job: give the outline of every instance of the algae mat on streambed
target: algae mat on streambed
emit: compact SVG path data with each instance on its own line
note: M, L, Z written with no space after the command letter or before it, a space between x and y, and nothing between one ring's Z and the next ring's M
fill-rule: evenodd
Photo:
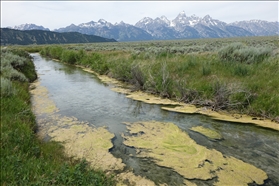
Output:
M68 117L58 114L59 110L53 101L49 98L48 91L45 87L41 86L39 80L30 86L31 88L33 111L36 115L37 121L38 135L41 139L48 140L54 140L63 144L66 154L71 157L86 159L94 169L100 169L106 172L114 173L115 172L122 172L115 177L119 181L118 185L124 186L127 182L128 185L146 185L150 186L155 185L152 181L136 175L129 171L124 171L125 164L123 164L121 159L114 157L108 150L114 146L111 141L115 134L110 133L105 127L95 127L90 123L78 121L78 119L74 117Z
M218 179L213 185L245 185L252 183L263 184L267 178L267 174L263 171L251 165L232 157L226 157L221 153L215 150L211 150L198 144L190 138L188 134L179 129L175 124L169 123L165 123L154 121L147 122L125 123L129 131L129 135L123 135L125 145L141 149L137 156L144 158L152 158L157 165L171 168L181 175L190 180L196 179L197 180L210 180L216 178Z
M222 135L219 133L215 131L208 128L207 128L200 126L195 126L197 127L192 127L190 130L194 131L201 134L205 136L209 139L214 141L221 140L223 139Z
M240 160L230 157L225 157L219 152L215 150L211 150L199 145L175 125L171 123L164 123L153 121L149 122L125 123L129 131L129 135L123 135L125 145L135 147L140 152L136 155L140 158L152 158L157 165L173 169L185 178L184 185L195 185L190 180L194 179L199 180L205 180L216 179L215 185L244 185L254 182L261 185L267 177L266 173L259 169ZM32 84L32 100L37 118L38 126L38 135L42 138L53 140L60 142L64 145L66 154L78 158L85 158L94 168L98 168L108 172L119 172L116 177L119 181L119 185L155 185L155 183L138 175L130 171L124 171L125 165L122 160L113 156L108 150L113 147L111 140L115 136L104 127L95 127L91 124L79 121L75 118L62 116L58 113L59 111L55 104L48 96L48 92L46 88L40 85L40 81Z

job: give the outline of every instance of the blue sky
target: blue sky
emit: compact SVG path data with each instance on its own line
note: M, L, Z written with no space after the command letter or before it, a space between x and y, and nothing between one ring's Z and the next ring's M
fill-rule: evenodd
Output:
M1 27L14 26L27 23L32 23L43 26L52 30L56 28L65 27L73 23L77 25L83 23L104 19L112 24L123 21L129 24L134 24L144 17L150 17L154 19L163 15L167 17L169 20L173 20L180 12L185 11L186 15L190 16L194 14L199 17L203 17L209 14L212 18L229 23L237 21L257 19L269 21L278 21L278 1L4 1L1 0Z

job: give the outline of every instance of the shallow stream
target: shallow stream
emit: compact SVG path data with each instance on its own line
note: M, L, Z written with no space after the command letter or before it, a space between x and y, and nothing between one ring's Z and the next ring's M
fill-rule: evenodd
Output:
M112 86L101 82L94 74L84 71L80 68L43 58L38 54L31 54L34 58L34 62L39 78L40 85L47 89L49 98L53 101L59 110L57 114L68 117L75 117L79 121L83 121L98 127L106 126L107 130L115 136L112 140L113 146L109 151L113 156L121 159L125 166L124 170L129 170L158 184L178 185L182 185L183 181L183 177L173 170L167 167L157 165L150 158L143 158L135 156L137 152L135 148L124 145L122 134L127 132L126 125L122 122L127 122L132 123L140 121L152 121L169 122L173 123L188 134L198 144L206 147L209 149L215 149L220 152L225 156L231 156L253 165L267 173L268 178L263 185L279 185L279 180L278 176L279 168L279 146L278 131L269 130L252 125L227 122L216 121L206 116L199 115L181 114L162 110L160 105L152 105L130 99L123 94L115 92L111 90ZM223 136L223 140L213 141L198 133L190 130L190 128L195 126L203 126L218 132ZM206 181L192 180L198 185L211 185L214 180ZM43 139L48 140L52 138L46 135ZM41 119L48 116L40 115Z

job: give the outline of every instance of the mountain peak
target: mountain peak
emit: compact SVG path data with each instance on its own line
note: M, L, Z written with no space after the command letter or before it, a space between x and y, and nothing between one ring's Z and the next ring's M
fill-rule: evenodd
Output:
M97 22L102 23L107 23L107 21L103 19L99 19L99 21Z
M211 20L212 19L211 16L207 14L203 19Z
M160 19L164 20L168 20L169 19L165 16L161 16Z
M185 17L186 17L186 14L184 10L181 12L180 12L178 16Z
M168 25L170 24L170 20L167 20L169 19L165 16L161 16L160 19Z
M145 17L138 22L148 22L153 21L153 19L149 17Z
M115 25L120 25L125 26L127 24L122 21L118 23L116 21Z
M187 19L187 17L185 11L182 11L182 13L181 11L175 19L176 20L183 20Z

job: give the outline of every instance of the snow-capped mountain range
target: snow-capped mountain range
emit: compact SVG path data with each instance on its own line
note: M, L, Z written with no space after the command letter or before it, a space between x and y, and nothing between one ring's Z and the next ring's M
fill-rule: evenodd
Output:
M195 15L190 16L186 16L186 13L182 10L175 19L169 20L165 15L154 19L146 17L137 22L135 25L127 24L122 21L119 23L112 24L101 18L98 22L93 21L76 25L72 24L64 28L55 29L56 32L79 32L83 34L95 35L107 38L113 38L119 41L128 41L151 40L179 39L196 38L214 38L231 37L254 36L258 36L279 35L279 22L271 22L260 20L255 20L234 22L229 24L212 18L208 15L202 18ZM41 26L37 26L33 24L27 24L23 25L17 26L12 29L27 30L35 29L44 30L50 30Z

